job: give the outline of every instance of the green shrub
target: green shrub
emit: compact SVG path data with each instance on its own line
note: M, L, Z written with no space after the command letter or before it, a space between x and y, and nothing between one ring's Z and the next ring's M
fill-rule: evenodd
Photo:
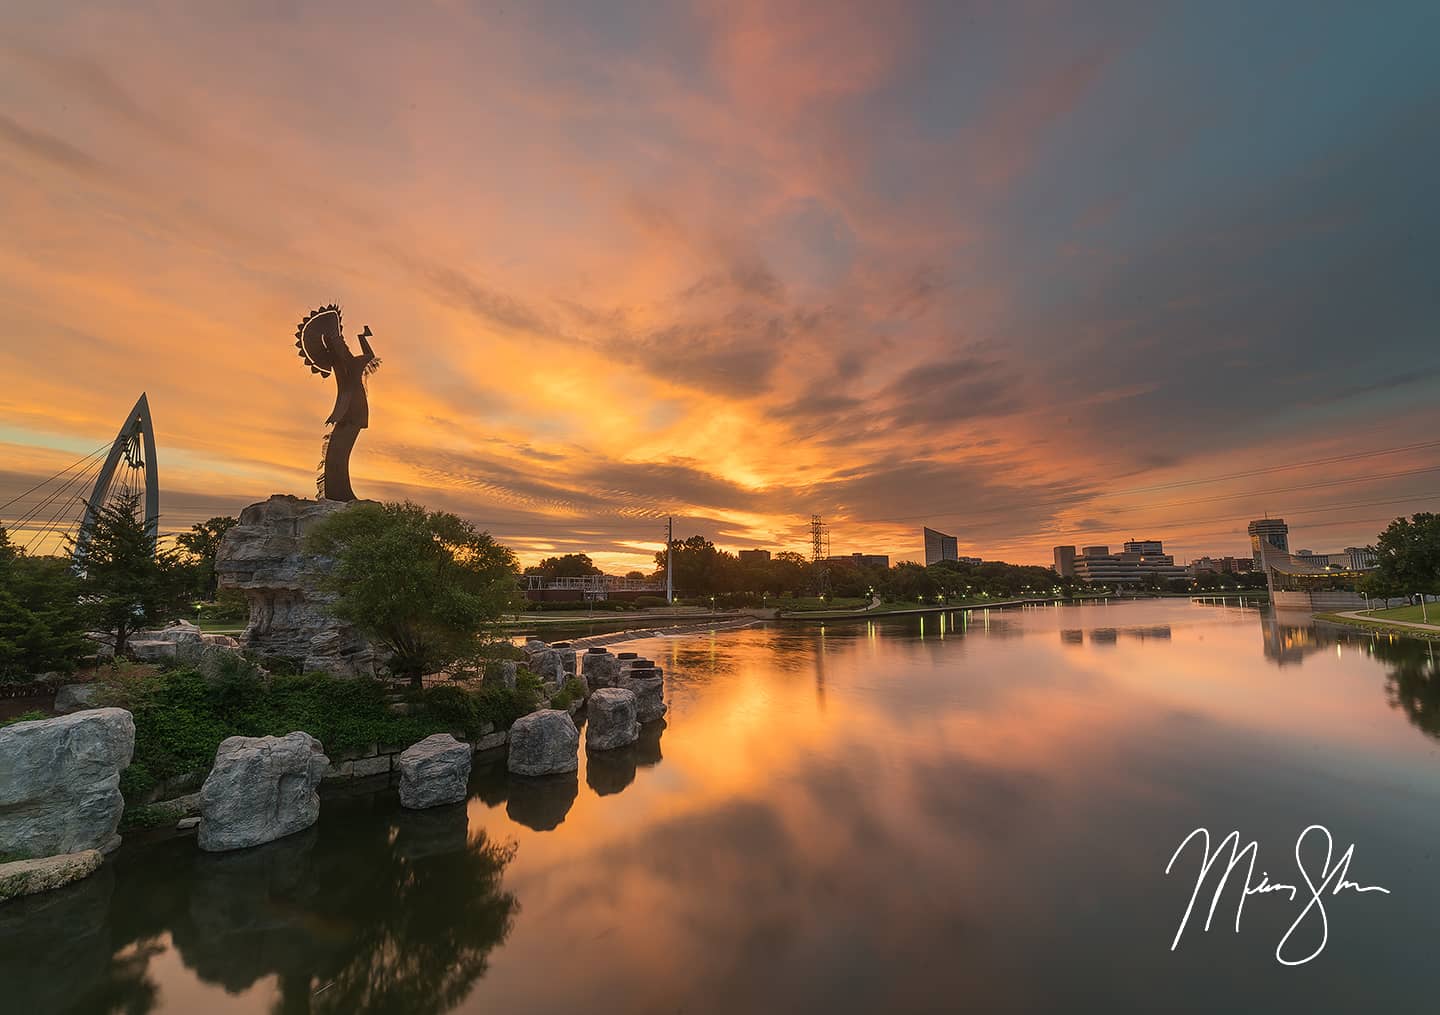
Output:
M516 719L535 710L541 699L543 691L539 677L522 666L517 673L516 686L508 689L501 681L486 681L475 695L477 712L481 721L492 723L499 729L508 729Z
M642 609L663 607L668 605L666 600L662 597L656 596L642 595L634 598L631 602L638 608Z
M568 709L572 703L578 700L583 700L586 694L586 686L576 677L571 677L565 683L550 699L551 707L557 709Z
M49 717L43 712L36 710L31 710L8 719L0 720L0 728L18 723L25 722L42 720Z
M119 788L122 795L126 800L133 800L138 799L148 793L157 785L157 781L143 762L132 761L131 765L122 772L119 781Z
M168 808L147 805L127 806L122 815L119 828L127 830L152 828L176 821L174 811Z

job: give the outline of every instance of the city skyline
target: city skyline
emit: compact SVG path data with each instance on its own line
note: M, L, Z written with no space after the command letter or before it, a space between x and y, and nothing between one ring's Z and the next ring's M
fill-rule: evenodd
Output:
M594 11L439 4L396 15L371 3L195 11L160 2L107 10L61 2L16 17L0 49L0 203L12 240L1 253L0 503L113 437L125 410L147 391L159 446L162 529L173 530L281 492L313 497L320 431L333 394L295 368L292 331L307 310L338 301L351 339L368 323L386 362L351 470L359 497L415 500L472 518L529 562L584 551L611 573L650 568L667 517L729 549L809 550L809 516L822 514L840 548L923 561L922 525L961 534L960 554L1048 565L1054 546L1160 535L1177 559L1247 552L1249 520L1278 514L1317 551L1370 544L1390 518L1432 508L1440 488L1440 441L1430 441L1439 307L1422 242L1440 222L1427 171L1440 151L1430 53L1440 11L1421 3L1371 11L1255 9L1233 23L1205 11L1118 5L1067 12L1016 6L977 15L941 4L641 5Z

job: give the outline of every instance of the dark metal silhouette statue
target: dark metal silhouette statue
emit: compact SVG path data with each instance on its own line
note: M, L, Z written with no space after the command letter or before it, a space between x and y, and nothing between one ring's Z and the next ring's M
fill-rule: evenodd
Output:
M358 337L361 354L352 354L343 337L340 308L333 304L318 309L307 315L297 328L296 343L299 354L313 372L327 378L333 373L337 383L337 397L322 444L322 455L317 480L317 496L322 499L348 501L357 499L350 485L349 459L360 430L368 428L368 403L364 379L381 364L369 345L370 329L366 326Z

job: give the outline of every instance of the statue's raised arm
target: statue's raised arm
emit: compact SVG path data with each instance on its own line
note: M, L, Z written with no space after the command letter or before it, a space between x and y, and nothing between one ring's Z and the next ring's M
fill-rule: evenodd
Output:
M378 367L379 362L369 344L370 330L367 325L359 337L362 354L352 354L344 341L340 308L334 304L314 310L302 320L296 331L296 348L313 373L327 377L333 374L337 385L336 400L322 445L322 458L317 479L317 494L322 499L349 501L356 499L349 481L349 457L360 430L368 427L368 404L364 378Z

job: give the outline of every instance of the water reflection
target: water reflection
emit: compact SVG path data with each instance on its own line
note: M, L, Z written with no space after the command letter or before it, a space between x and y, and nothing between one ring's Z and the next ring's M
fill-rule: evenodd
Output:
M1390 703L1401 710L1414 725L1429 736L1440 739L1440 669L1437 665L1434 642L1387 637L1376 639L1373 647L1375 655L1390 665L1391 669L1387 679L1387 689Z
M398 810L393 794L325 802L320 824L307 834L249 853L207 858L188 839L130 852L81 885L0 910L0 981L6 1010L243 1011L930 1011L963 1005L981 1011L1357 1010L1427 1011L1433 999L1428 969L1440 888L1425 875L1440 831L1440 781L1435 778L1440 686L1431 647L1246 610L1169 602L873 619L636 642L633 648L665 666L669 714L625 750L582 755L576 775L542 780L511 778L498 758L477 757L467 806L410 815ZM1273 962L1287 911L1273 896L1247 902L1244 927L1191 936L1177 953L1167 950L1189 887L1162 874L1166 857L1200 823L1257 838L1269 863L1285 863L1299 829L1316 820L1357 846L1355 875L1396 889L1393 896L1333 899L1326 954L1298 976Z
M270 986L276 1012L438 1012L452 1009L486 971L489 953L507 936L519 904L500 887L515 846L492 843L484 833L469 835L464 805L421 812L400 811L387 794L374 798L327 802L324 821L311 829L263 847L227 854L201 854L190 838L159 843L120 858L87 882L0 909L0 978L13 1011L35 1012L85 1010L139 1013L154 1010L163 993L149 969L156 957L172 949L195 978L235 995ZM28 973L39 965L57 974L41 978Z

